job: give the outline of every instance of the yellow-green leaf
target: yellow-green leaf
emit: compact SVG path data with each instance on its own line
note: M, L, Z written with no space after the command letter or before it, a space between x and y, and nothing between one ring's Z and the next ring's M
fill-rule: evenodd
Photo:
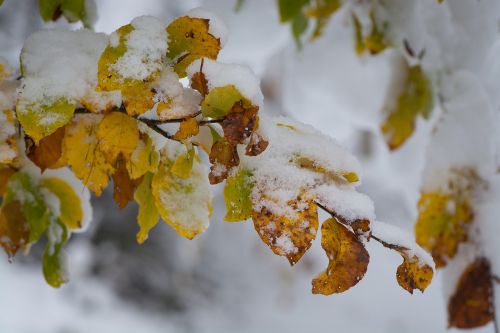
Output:
M80 202L80 198L74 191L72 187L60 178L51 177L49 178L41 178L40 185L56 195L60 203L60 214L59 219L65 226L71 230L79 229L83 226L81 224L83 217L82 203Z
M213 88L204 98L201 105L201 109L203 116L213 118L220 118L226 116L231 110L234 104L239 101L244 99L242 95L234 85L228 85L226 86Z
M237 173L227 178L224 190L224 198L227 212L224 219L229 222L233 222L246 220L252 216L252 206L251 193L255 183L252 177L252 173L246 169L240 168Z
M140 229L136 236L138 244L141 244L147 240L149 231L156 225L159 219L159 213L156 207L155 200L153 196L151 185L152 185L153 173L148 172L144 177L141 183L137 188L134 194L134 199L138 204L139 208L137 221Z

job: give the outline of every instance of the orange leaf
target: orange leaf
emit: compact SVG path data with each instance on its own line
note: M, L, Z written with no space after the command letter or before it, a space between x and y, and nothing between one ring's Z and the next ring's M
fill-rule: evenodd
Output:
M174 138L174 139L179 140L184 140L193 136L197 135L199 132L199 126L197 120L194 118L188 118L180 123L180 125L179 130L175 133Z
M60 167L56 164L60 159L62 155L62 144L65 133L65 127L60 127L53 133L45 137L39 141L38 145L30 147L32 148L27 150L27 154L31 161L35 164L40 168L42 172L46 169L56 167Z
M4 249L8 255L10 257L14 256L18 249L27 244L29 240L30 228L23 214L21 204L17 201L12 201L3 205L0 210L0 244Z
M124 159L120 156L118 159L115 171L112 176L114 186L114 190L113 197L115 201L121 209L125 208L129 201L133 200L135 188L141 183L142 177L132 180L129 175Z

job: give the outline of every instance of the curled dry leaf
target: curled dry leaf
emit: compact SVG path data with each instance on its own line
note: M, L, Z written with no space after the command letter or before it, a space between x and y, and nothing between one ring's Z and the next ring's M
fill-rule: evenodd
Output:
M250 141L247 146L245 152L247 156L256 156L262 153L266 149L269 144L270 143L261 136L261 135L256 132L254 132L250 137Z
M233 146L241 143L253 133L258 127L258 116L257 116L259 108L255 106L245 106L241 100L234 104L230 112L226 117L221 124L224 132L224 136Z
M318 224L317 208L313 200L299 197L287 203L289 207L293 210L293 214L279 215L275 214L268 209L264 207L259 211L255 210L251 211L255 229L261 238L272 250L275 254L286 257L292 265L296 264L310 247L317 234ZM260 200L267 200L265 197Z
M29 225L24 216L21 204L17 201L11 201L13 202L3 204L0 210L0 245L2 246L9 257L13 257L20 248L29 243L29 238L30 230Z
M448 322L450 327L454 327L462 329L468 329L482 326L490 322L494 317L494 308L492 303L493 295L493 290L492 279L489 260L482 258L477 258L474 262L470 263L462 274L448 303Z
M336 293L340 293L345 291L357 284L364 276L367 270L369 259L369 255L363 244L354 233L350 231L343 225L334 218L330 218L323 223L321 230L322 238L321 242L323 248L328 256L329 262L327 269L312 280L312 293L317 294L330 295Z
M221 182L228 177L229 171L232 167L238 166L240 161L237 150L235 146L231 144L224 138L217 141L213 144L209 156L209 160L212 165L210 170L209 177L210 184L217 184Z

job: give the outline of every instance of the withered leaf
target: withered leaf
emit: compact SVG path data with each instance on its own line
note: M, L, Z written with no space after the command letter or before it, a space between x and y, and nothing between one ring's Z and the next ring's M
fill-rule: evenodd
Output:
M324 222L321 229L322 237L322 246L330 260L326 270L313 279L312 284L312 293L317 294L329 295L331 294L344 292L358 283L365 275L369 261L369 255L363 244L354 233L350 232L346 227L332 217Z
M125 208L129 201L133 200L135 188L140 184L142 178L140 177L136 179L131 179L128 172L124 158L120 156L117 162L116 168L112 176L114 187L113 197L115 201L121 209Z
M260 154L266 149L269 144L270 143L261 136L261 135L256 132L254 132L250 137L250 141L247 146L245 152L247 156L256 156Z
M252 217L255 229L261 238L272 250L275 254L286 257L292 265L296 264L309 248L317 233L318 227L318 223L317 208L313 200L309 200L299 197L286 203L293 209L295 216L281 215L276 215L268 209L264 207L260 211L252 210Z
M13 257L18 250L18 249L27 244L28 244L29 240L30 229L22 211L22 205L17 201L12 201L5 204L0 208L0 245L2 246L9 257Z
M65 133L65 126L59 128L53 133L45 137L39 141L38 145L33 144L30 148L27 144L27 154L31 161L39 167L42 171L42 172L46 169L52 168L57 165L62 155L62 144Z
M490 322L494 317L494 310L492 302L493 296L493 287L489 261L484 258L477 258L474 262L470 263L461 276L455 288L455 291L449 300L448 307L448 322L450 327L454 327L462 329L468 329L482 326Z
M258 117L257 115L259 108L255 106L245 107L241 101L236 103L235 103L229 114L226 117L221 124L224 132L224 136L231 144L236 145L243 142L247 138L258 128Z
M210 162L212 165L210 170L209 177L210 184L217 184L221 182L227 178L230 169L235 166L239 166L239 158L236 147L228 142L226 139L221 139L213 144L209 157Z

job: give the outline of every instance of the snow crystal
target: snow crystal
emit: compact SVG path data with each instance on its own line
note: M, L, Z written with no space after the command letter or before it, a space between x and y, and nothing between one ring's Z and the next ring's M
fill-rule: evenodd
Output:
M228 28L220 18L215 14L200 7L190 10L186 15L192 18L198 18L205 19L209 20L209 33L220 40L221 47L224 47L227 41L228 37Z
M285 233L280 236L280 237L276 238L274 245L282 250L285 255L287 254L296 253L298 252L298 249L294 244L289 235L289 234Z
M127 49L124 55L120 57L116 63L110 65L110 69L116 71L122 78L126 78L138 80L150 79L151 75L161 70L163 66L163 61L167 51L168 43L167 36L164 23L160 20L151 16L142 16L134 19L131 23L134 30L127 35L125 44ZM110 39L111 45L117 44L115 36Z
M210 90L216 87L221 87L229 85L234 85L244 97L248 99L255 105L262 107L263 103L263 96L260 87L260 79L255 75L251 69L245 66L234 64L223 64L207 58L203 58L203 68L202 70L208 82L208 88ZM187 69L187 73L190 78L197 72L200 70L202 60L198 59L190 64Z

